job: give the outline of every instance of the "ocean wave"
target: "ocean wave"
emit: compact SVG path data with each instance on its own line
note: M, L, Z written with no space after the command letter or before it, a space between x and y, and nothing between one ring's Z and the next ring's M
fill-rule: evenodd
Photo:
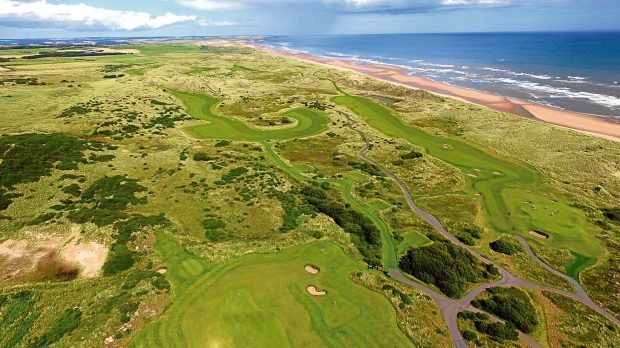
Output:
M516 86L527 90L547 93L546 98L554 98L561 99L559 98L572 99L586 99L596 104L610 108L615 108L620 107L620 98L613 96L583 91L574 91L565 87L556 87L545 85L530 81L524 81L507 78L499 78L497 81Z
M502 73L512 76L522 76L529 77L542 80L550 80L554 78L553 76L542 74L535 74L519 72L512 71L503 69L488 67L484 67L481 69L488 71Z
M408 62L419 64L418 65L433 67L444 68L453 68L456 66L449 64L443 64L427 63L423 61L416 60L412 60Z

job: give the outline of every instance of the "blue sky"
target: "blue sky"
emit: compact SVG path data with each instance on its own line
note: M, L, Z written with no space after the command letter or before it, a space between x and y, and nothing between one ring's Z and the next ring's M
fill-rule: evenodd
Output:
M620 0L130 0L0 0L0 38L80 37L87 36L176 36L199 35L266 35L381 33L446 32L604 30L620 30Z

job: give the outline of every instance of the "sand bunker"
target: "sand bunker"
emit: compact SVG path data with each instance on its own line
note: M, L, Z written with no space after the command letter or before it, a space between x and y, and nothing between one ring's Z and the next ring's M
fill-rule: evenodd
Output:
M501 176L503 174L500 172L495 171L495 172L492 173L497 176Z
M156 271L160 274L165 274L167 271L167 269L165 268L161 268Z
M542 239L546 239L550 238L545 234L541 233L542 232L531 230L533 231L529 231L529 234L537 238Z
M324 296L328 293L327 292L323 291L318 291L315 286L309 286L308 285L307 290L312 296Z
M469 173L470 174L466 174L469 176L475 178L477 178L477 175Z
M305 269L308 273L314 274L318 274L320 271L320 269L317 269L319 268L312 265L307 265L306 264Z

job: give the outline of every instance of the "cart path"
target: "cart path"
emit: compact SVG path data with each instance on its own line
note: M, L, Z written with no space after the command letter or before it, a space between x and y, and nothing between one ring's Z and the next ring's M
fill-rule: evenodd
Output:
M578 282L566 275L552 268L538 258L523 238L517 237L530 257L544 268L561 277L568 280L577 290L573 293L538 284L518 278L499 265L481 255L460 241L454 236L445 230L437 218L421 209L414 203L408 188L400 178L373 160L367 157L366 152L370 149L370 144L365 134L354 127L358 123L348 115L343 113L349 122L348 128L356 132L364 143L363 148L358 152L358 156L365 161L378 167L399 186L411 210L422 218L444 237L467 251L482 262L495 266L501 274L501 278L493 282L477 286L460 299L452 299L422 284L406 278L399 269L392 269L388 270L394 279L400 282L416 288L426 293L438 304L451 335L456 348L468 347L467 343L463 338L458 328L457 314L463 310L472 308L471 301L486 289L494 287L506 287L510 286L548 291L568 297L582 303L607 318L615 324L620 327L620 320L593 302ZM520 337L533 347L540 347L535 341L520 331Z

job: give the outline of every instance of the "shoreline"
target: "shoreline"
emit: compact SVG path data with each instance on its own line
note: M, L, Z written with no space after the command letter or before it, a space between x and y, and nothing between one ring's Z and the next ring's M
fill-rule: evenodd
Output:
M362 74L382 81L409 88L424 90L437 95L485 107L494 110L508 113L533 120L574 130L579 132L620 142L620 123L600 116L569 111L519 99L498 95L488 92L481 91L434 81L423 77L412 76L403 68L386 64L360 64L357 60L330 58L301 53L280 51L264 45L245 43L246 46L265 52L279 56L297 59L305 62Z

